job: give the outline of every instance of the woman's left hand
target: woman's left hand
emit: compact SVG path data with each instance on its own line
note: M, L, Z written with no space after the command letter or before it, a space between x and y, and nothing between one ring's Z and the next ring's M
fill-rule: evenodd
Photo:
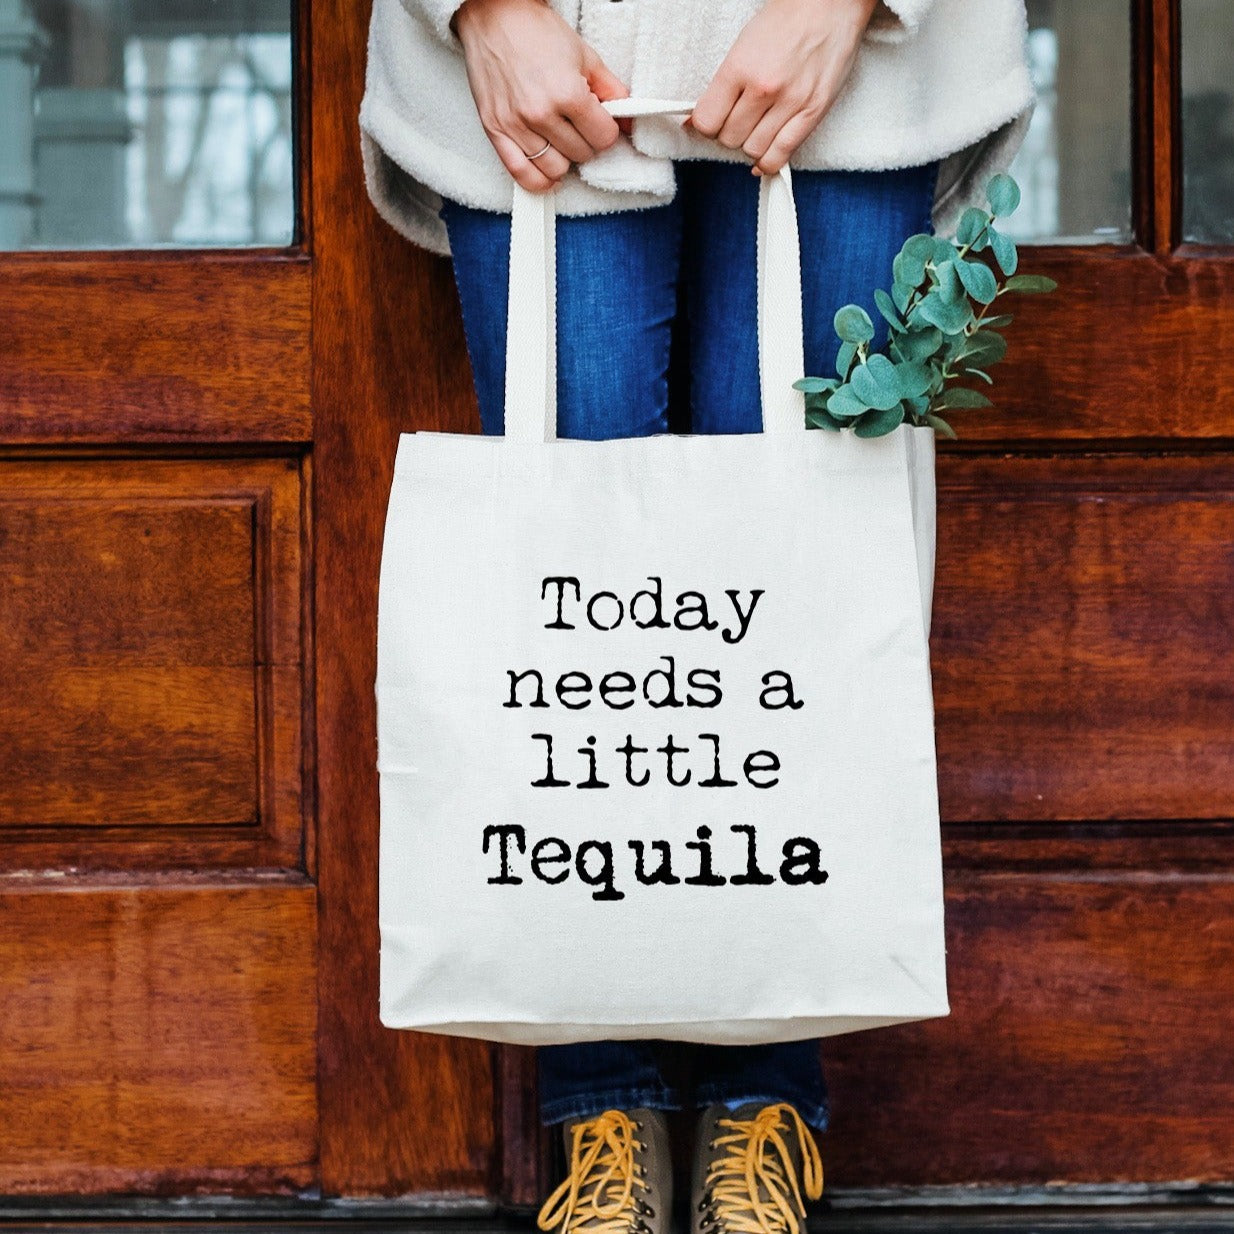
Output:
M742 149L755 163L754 174L773 174L779 171L826 114L849 75L877 0L771 0L747 23L696 106L689 122L695 130L731 149Z

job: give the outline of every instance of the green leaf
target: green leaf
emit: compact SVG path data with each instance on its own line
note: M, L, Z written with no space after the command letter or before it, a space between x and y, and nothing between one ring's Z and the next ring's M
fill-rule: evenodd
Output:
M1001 361L1006 354L1007 344L1005 337L992 330L982 329L968 338L965 346L959 357L967 367L986 368Z
M895 366L895 372L901 397L907 399L914 399L924 394L930 387L933 375L929 367L921 363L907 362Z
M857 345L852 343L845 343L839 348L836 363L836 370L840 380L846 380L857 355Z
M916 287L897 280L893 285L891 296L893 304L900 313L906 312L909 301Z
M963 373L963 377L976 377L991 385L993 384L993 380L991 376L983 370L976 368L971 368L964 366Z
M834 390L838 384L836 378L827 378L808 376L794 382L792 387L808 394L815 394Z
M1057 289L1057 284L1054 280L1044 276L1028 274L1016 274L1007 280L1003 290L1035 294L1052 292Z
M981 323L982 329L1001 329L1011 324L1014 319L1012 314L1003 314L984 318Z
M854 434L865 439L889 434L903 422L905 412L903 406L898 402L890 408L871 410L861 417L854 425Z
M873 324L865 309L857 305L849 304L838 310L834 319L835 330L840 339L849 343L858 344L870 341L874 336Z
M961 333L972 319L972 308L966 299L959 299L953 303L948 304L932 291L915 308L913 312L915 316L939 328L945 334L957 335Z
M951 409L972 409L988 407L992 406L991 400L984 394L979 391L957 386L948 388L945 392L943 400L938 406L938 410Z
M934 414L926 414L925 419L927 424L945 436L953 439L957 439L957 435L952 427L941 417Z
M956 231L956 243L961 246L970 246L987 226L991 216L978 208L970 206L963 213Z
M968 344L968 334L962 330L957 332L946 335L943 343L935 357L932 357L932 363L939 368L946 368L954 365Z
M943 301L949 304L954 303L960 296L962 290L955 263L947 261L936 266L934 272L937 280L936 291Z
M886 356L877 354L870 357L864 365L859 366L853 371L850 382L856 396L870 408L884 410L894 407L900 401L901 393L895 368Z
M902 250L893 261L893 277L896 284L904 284L911 288L915 288L921 284L925 277L925 262Z
M955 268L961 283L972 298L983 304L990 304L997 296L997 282L993 273L984 263L972 261L960 261Z
M945 238L932 238L932 252L931 261L937 267L948 262L956 262L959 258L959 252L953 243Z
M1011 176L1005 173L999 173L992 178L987 187L987 197L992 213L997 217L1005 217L1014 212L1020 203L1021 197L1019 186Z
M928 325L923 328L910 329L896 340L897 348L906 361L924 362L937 351L943 340L943 335L936 327Z
M826 408L833 416L851 418L861 415L868 409L866 404L860 399L851 386L847 385L841 387L828 398Z
M831 415L825 409L814 409L807 412L806 417L806 423L809 428L819 428L838 432L845 424Z
M928 394L924 394L918 397L905 399L905 404L909 411L917 415L922 415L926 413L930 405L931 400Z
M904 324L891 297L883 289L876 289L874 293L875 304L881 314L893 330L900 331L905 329Z
M1017 247L1011 239L991 229L990 234L990 245L1001 270L1007 276L1013 275L1017 269L1018 261Z

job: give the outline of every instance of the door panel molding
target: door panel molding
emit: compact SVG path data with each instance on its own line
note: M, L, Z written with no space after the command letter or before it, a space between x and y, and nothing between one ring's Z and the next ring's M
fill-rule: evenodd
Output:
M1230 546L1234 539L1234 454L1184 457L979 458L948 455L939 459L938 561L931 643L943 818L947 821L1227 820L1234 816L1234 671L1228 650L1234 617Z
M250 866L305 869L310 800L305 785L302 475L298 458L94 458L0 459L0 567L6 579L4 623L0 623L0 689L7 703L0 716L0 869Z

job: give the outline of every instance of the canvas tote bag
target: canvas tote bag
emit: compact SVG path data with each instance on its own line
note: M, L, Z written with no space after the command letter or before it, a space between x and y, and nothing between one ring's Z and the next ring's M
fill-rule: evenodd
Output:
M380 1019L385 1026L528 1044L648 1037L705 1042L766 1042L828 1035L948 1014L933 711L927 643L934 555L933 430L905 426L877 440L805 428L803 400L791 383L803 373L800 268L790 175L762 179L757 239L763 433L594 440L556 440L554 198L516 191L512 239L505 438L420 431L399 436L381 558L376 685L380 790ZM633 115L689 105L625 102L613 110Z

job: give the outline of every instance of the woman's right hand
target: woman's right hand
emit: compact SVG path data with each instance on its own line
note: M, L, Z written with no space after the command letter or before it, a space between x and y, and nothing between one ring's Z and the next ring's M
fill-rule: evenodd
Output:
M527 190L542 192L551 188L566 175L572 163L582 163L617 142L620 131L617 121L605 111L600 102L628 96L628 89L608 69L594 50L543 0L464 0L455 16L453 25L463 46L469 83L481 122L496 151L513 178ZM531 158L548 143L552 146L537 158Z

